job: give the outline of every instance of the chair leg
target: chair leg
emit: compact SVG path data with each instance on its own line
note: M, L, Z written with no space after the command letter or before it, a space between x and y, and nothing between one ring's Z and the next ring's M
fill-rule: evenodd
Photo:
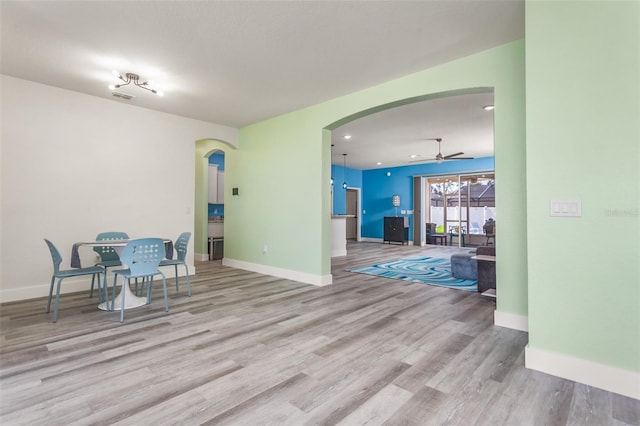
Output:
M149 276L151 277L145 277L142 279L147 281L147 304L151 304L152 299L153 281L153 276Z
M165 306L165 312L167 312L169 311L168 304L168 296L167 292L166 279L164 275L165 274L161 274L163 283L164 302Z
M59 301L60 291L62 279L61 277L58 281L56 294L56 298L54 306L54 310L53 323L57 322L58 313Z
M124 286L129 284L127 279L123 277L122 286L123 287L121 292L122 296L121 303L121 311L120 322L123 323L124 319L125 299L125 295Z
M102 274L102 278L103 284L102 282L103 292L103 300L105 304L106 302L107 309L108 311L108 305L109 299L107 283L106 278L106 270L104 274Z
M90 291L90 298L94 297L93 296L94 289L95 275L92 278L91 286ZM107 268L105 265L104 270L105 278L104 282L106 283L106 278L108 266ZM98 283L99 288L100 287L100 283Z
M189 274L188 267L186 263L185 262L186 277L188 293L188 297L191 297L191 291Z
M111 306L108 310L113 311L115 306L115 300L117 285L117 274L114 274L114 280L112 288L112 299Z
M50 311L50 307L52 296L54 285L55 280L55 276L52 276L51 280L49 293L47 306L46 311L48 314Z
M178 276L178 264L174 265L175 272L176 290L177 293L179 291Z
M93 274L91 283L90 294L90 298L94 297L93 296L94 287L95 275L97 274ZM100 289L99 291L99 299L100 297ZM100 284L99 285L100 287Z
M106 273L106 269L105 272L102 278L103 280L103 285L102 283L103 291L103 303L105 303L106 309L108 311L110 311L109 299L108 288Z

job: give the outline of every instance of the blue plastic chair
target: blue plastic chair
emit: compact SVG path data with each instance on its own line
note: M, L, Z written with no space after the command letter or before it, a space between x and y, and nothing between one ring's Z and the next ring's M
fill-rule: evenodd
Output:
M168 301L165 275L158 269L161 261L165 256L165 247L163 238L143 238L129 241L120 255L120 261L128 267L128 269L114 270L114 282L112 292L112 307L114 306L116 289L118 276L122 276L122 286L129 285L130 278L142 278L147 284L147 304L151 304L151 298L153 279L154 275L161 275L163 284L165 311L168 312ZM124 321L125 293L124 288L122 292L120 323Z
M165 259L160 262L160 266L169 266L173 265L175 269L176 291L179 291L178 274L178 265L184 265L186 272L186 278L188 291L187 293L190 298L191 295L190 281L188 267L186 263L186 258L187 250L191 234L190 232L184 232L179 236L174 245L177 252L177 259Z
M105 283L108 268L121 266L122 264L116 251L111 247L94 247L93 249L100 257L100 261L95 264L95 266L100 266L104 267L105 273ZM129 238L128 234L123 232L105 232L97 234L96 241L109 240L128 240ZM93 297L94 281L92 278L90 297Z
M45 241L50 251L53 263L54 271L51 280L46 312L49 313L55 279L58 279L55 303L54 307L53 323L57 322L58 315L59 299L62 280L69 277L88 275L92 275L92 286L96 276L98 276L98 282L99 300L108 302L108 296L106 286L106 280L104 276L102 281L104 285L100 284L100 276L106 272L103 268L98 266L83 268L76 268L68 270L60 270L60 265L62 261L62 257L53 243L45 238Z

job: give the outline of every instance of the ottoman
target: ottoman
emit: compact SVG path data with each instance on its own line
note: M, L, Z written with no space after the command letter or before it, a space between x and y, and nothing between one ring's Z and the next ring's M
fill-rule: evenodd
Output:
M477 261L471 258L476 255L476 251L475 250L464 253L453 254L450 261L451 265L451 272L453 277L461 279L473 280L477 280L478 272Z

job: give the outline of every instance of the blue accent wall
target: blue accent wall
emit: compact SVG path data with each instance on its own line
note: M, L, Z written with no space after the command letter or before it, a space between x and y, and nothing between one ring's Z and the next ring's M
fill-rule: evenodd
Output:
M338 165L331 165L331 175L334 181L333 186L333 215L346 214L346 191L342 186L343 182L346 180L348 187L355 188L359 188L363 189L363 173L360 169L355 169Z
M401 215L400 210L413 210L413 177L417 175L445 175L479 171L494 171L494 157L484 157L471 160L444 162L440 164L436 163L430 163L400 167L365 170L361 172L362 180L362 203L361 210L362 218L361 237L366 238L383 238L383 217L388 216L396 216L396 210L391 201L393 195L400 195L400 207L398 207L398 216L409 216L409 235L411 239L413 224L413 215ZM334 173L334 211L336 206L336 182ZM342 204L344 205L344 191L342 191ZM341 179L337 186L341 189ZM387 177L387 172L392 173Z
M224 162L225 164L224 158L224 154L220 153L214 153L209 156L209 164L214 164L218 165L218 170L220 171L224 171Z
M208 216L211 217L215 216L218 217L220 216L224 216L224 204L208 204Z

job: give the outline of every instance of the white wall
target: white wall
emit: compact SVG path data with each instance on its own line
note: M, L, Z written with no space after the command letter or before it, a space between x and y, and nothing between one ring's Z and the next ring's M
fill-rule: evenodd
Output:
M6 76L1 76L1 128L0 277L0 298L2 302L46 295L52 270L51 259L43 238L52 239L63 255L63 269L69 266L71 245L75 242L94 239L97 233L107 231L125 231L133 238L153 236L175 238L182 232L194 230L195 140L207 138L220 139L238 146L238 129L157 112L109 100L77 93ZM87 288L87 279L82 278L64 285L66 291L75 291ZM193 240L187 262L193 266ZM93 256L89 248L82 258L91 261ZM166 102L168 98L158 98L158 102Z

